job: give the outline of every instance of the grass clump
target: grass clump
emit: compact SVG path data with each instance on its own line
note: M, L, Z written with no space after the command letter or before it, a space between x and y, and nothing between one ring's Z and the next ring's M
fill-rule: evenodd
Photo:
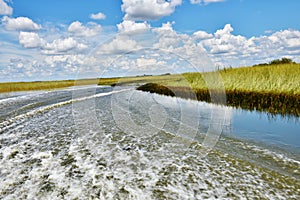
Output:
M156 93L165 95L170 96L175 96L174 92L170 89L167 87L159 84L153 83L148 83L138 87L137 90L147 91L151 93Z

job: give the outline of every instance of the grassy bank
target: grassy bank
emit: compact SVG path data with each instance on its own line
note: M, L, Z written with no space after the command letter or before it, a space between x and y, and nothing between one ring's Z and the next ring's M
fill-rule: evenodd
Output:
M237 107L250 110L266 111L272 114L276 114L300 116L300 64L291 63L293 64L285 64L271 65L225 69L216 72L204 73L185 73L175 81L154 82L165 86L177 96L185 98L197 98L198 100L211 102L211 93L215 96L224 96L224 91L216 89L214 89L214 84L218 85L218 81L213 84L205 84L210 77L220 77L222 81L225 90L226 100L226 105ZM138 88L139 90L155 92L155 88L160 88L157 86L149 84ZM158 93L164 94L163 90L159 89ZM214 103L219 103L215 101Z
M12 82L0 83L0 92L13 92L20 91L43 90L50 90L68 87L74 86L99 84L100 85L120 85L137 84L141 84L149 82L160 82L158 83L167 82L172 82L176 81L176 77L179 75L159 75L157 76L144 76L122 77L108 78L92 79L72 80L50 81L46 81L24 82Z
M26 82L16 82L0 83L0 92L9 92L22 91L41 90L50 90L62 88L69 87L76 85L85 85L96 84L98 83L98 79L85 79L83 80L78 80L76 81L72 80L52 81L46 81Z

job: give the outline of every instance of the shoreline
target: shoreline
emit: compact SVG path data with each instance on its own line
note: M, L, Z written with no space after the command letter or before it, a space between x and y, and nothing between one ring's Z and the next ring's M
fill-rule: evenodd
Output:
M279 114L283 116L289 116L300 117L300 95L294 94L285 93L265 92L260 92L241 90L226 90L224 95L224 91L213 90L203 89L194 89L187 87L183 87L163 86L159 84L153 83L148 83L138 87L137 86L137 90L169 96L174 96L182 98L208 102L221 105L230 106L237 108L241 108L246 110L253 111L266 112L272 115L276 115ZM213 102L211 96L211 95L215 96ZM223 98L226 96L226 99Z
M81 80L69 80L49 81L45 81L25 82L10 82L0 83L0 93L19 92L43 90L52 90L70 87L74 86L87 85L97 84L99 81L98 79L83 79Z

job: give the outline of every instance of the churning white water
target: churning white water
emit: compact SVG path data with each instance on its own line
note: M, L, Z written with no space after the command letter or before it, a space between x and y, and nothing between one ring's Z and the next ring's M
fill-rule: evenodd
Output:
M0 199L256 199L300 199L300 165L299 152L279 148L263 143L232 136L232 109L188 100L184 100L136 91L132 88L88 87L84 88L48 92L30 93L8 99L4 98L0 101ZM204 143L212 126L216 132L220 131L216 143Z

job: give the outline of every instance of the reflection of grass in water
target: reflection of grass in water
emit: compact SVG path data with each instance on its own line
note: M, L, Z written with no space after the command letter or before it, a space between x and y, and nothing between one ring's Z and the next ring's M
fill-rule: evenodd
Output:
M220 75L226 92L227 104L232 106L239 107L250 110L266 111L272 114L284 114L300 116L300 64L282 64L278 65L273 65L249 67L230 69L224 69L216 72L200 73L186 73L171 80L157 81L152 81L166 86L174 92L178 97L192 98L196 96L198 100L210 102L211 100L211 93L222 96L223 91L218 90L218 83L216 82L216 88L214 88L214 83L208 86L205 81L216 75ZM144 91L148 91L155 92L153 88L149 89L149 85L137 88ZM157 93L164 94L160 89L158 89ZM218 99L216 99L215 103L218 103Z

